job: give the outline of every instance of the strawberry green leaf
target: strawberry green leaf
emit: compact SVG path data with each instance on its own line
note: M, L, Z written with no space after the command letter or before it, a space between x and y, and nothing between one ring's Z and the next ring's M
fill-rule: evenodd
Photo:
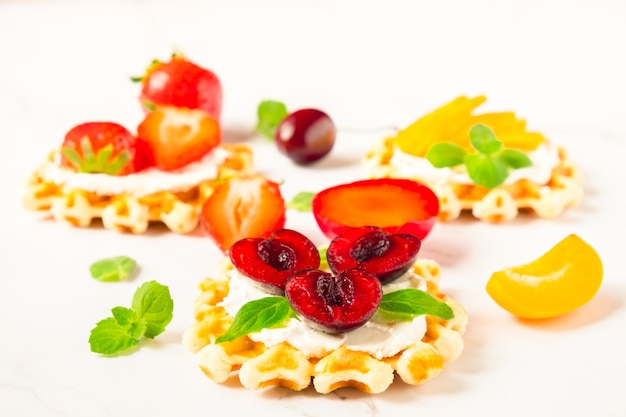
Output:
M497 139L492 129L485 125L479 123L472 126L469 131L470 141L473 147L481 153L488 155L498 151L502 148L502 142Z
M73 166L76 171L80 172L80 169L82 165L82 161L80 156L76 150L72 148L68 147L62 147L61 151L62 153Z
M463 164L468 152L462 146L447 142L440 142L432 145L429 149L426 155L426 159L436 168L451 167Z
M147 100L142 100L142 105L149 111L154 111L158 108L157 107L154 103Z
M162 333L173 318L173 302L168 287L153 281L145 283L138 288L134 295L131 306L139 318L145 321L147 327L144 334L146 337L153 338Z
M429 294L421 290L415 289L402 289L384 294L377 312L387 319L398 321L406 321L420 315L430 315L445 320L453 318L454 314L453 310L446 304L437 300Z
M317 193L311 192L300 192L294 196L292 200L287 203L287 208L302 212L308 212L312 211L312 201Z
M498 158L508 166L511 168L516 169L528 167L532 165L532 161L530 159L526 154L520 151L512 149L503 149L498 154Z
M502 161L499 158L481 154L476 154L470 155L466 158L466 165L468 174L475 184L491 189L501 185L505 181L508 176L508 166Z
M272 100L264 100L258 105L257 112L258 121L256 127L257 132L269 139L274 139L274 134L276 129L282 120L286 117L288 113L286 105L284 103Z
M104 354L115 354L130 349L138 344L138 338L133 335L129 332L128 328L122 325L114 318L111 317L106 319L99 321L92 330L88 341L92 352Z
M273 296L275 297L267 297L251 301L243 305L236 315L231 325L227 331L216 339L215 343L229 342L250 333L257 332L265 328L275 327L283 323L287 318L292 317L294 313L287 299L284 297Z
M100 281L111 282L124 280L132 273L136 266L136 261L126 256L118 256L116 257L102 259L93 263L90 267L90 272L92 277Z

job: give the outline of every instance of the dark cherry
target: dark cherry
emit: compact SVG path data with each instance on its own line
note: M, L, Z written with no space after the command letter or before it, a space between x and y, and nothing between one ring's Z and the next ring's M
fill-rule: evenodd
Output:
M320 258L317 248L307 237L298 232L288 229L281 229L274 232L267 238L248 238L240 240L233 244L229 251L229 256L234 267L243 275L250 278L265 291L274 294L284 294L286 280L296 271L315 268L319 268Z
M361 269L349 269L334 275L318 269L296 272L286 281L285 294L294 310L312 327L328 333L341 333L360 327L368 321L376 311L382 299L382 286L377 277L373 274Z
M336 135L336 129L334 124L330 117L325 113L316 109L302 109L291 113L284 118L278 126L275 132L275 142L280 152L292 159L296 164L305 165L314 162L322 158L328 154L334 146Z
M376 275L383 284L389 282L405 273L413 264L421 247L421 240L410 234L391 234L378 227L369 226L349 229L333 239L329 245L327 252L327 259L330 269L336 273L353 268L362 268Z

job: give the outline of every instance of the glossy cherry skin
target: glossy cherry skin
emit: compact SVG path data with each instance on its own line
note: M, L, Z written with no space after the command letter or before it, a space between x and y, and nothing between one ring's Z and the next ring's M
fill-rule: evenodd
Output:
M328 154L332 149L334 145L336 137L336 129L334 124L330 117L325 113L319 110L310 108L295 111L285 117L278 126L275 132L275 142L280 152L293 160L296 164L303 165L309 164L322 158Z

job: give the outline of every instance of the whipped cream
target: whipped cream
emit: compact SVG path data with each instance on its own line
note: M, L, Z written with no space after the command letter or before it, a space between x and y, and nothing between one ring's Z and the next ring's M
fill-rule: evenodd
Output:
M467 173L464 165L448 168L436 168L425 158L412 155L395 148L390 163L394 168L399 176L419 179L433 185L442 185L450 183L473 184ZM519 180L526 179L536 184L543 185L549 182L552 175L552 170L559 164L560 160L558 149L555 145L545 143L540 145L534 150L526 154L532 162L531 166L518 169L511 169L504 185L513 184Z
M312 328L303 322L295 318L290 319L280 327L263 329L259 332L249 334L250 339L271 346L279 343L286 342L298 349L309 357L322 357L343 345L349 350L366 352L378 359L393 356L423 338L426 331L426 323L425 316L417 316L412 321L398 322L386 321L376 315L362 326L349 332L337 334L331 334ZM227 272L230 279L228 295L219 304L233 317L245 303L272 295L257 287L251 279L242 275L235 269L232 269ZM414 288L426 290L426 282L411 270L392 282L383 286L384 293L406 288Z
M60 166L60 154L55 155L54 160L48 162L40 169L39 174L43 180L64 186L70 189L79 189L102 195L112 195L127 194L139 197L163 191L170 191L175 192L188 190L202 182L213 179L217 177L219 167L229 155L229 151L217 146L200 160L192 163L173 171L164 171L153 167L125 176L115 176L98 173L78 173Z

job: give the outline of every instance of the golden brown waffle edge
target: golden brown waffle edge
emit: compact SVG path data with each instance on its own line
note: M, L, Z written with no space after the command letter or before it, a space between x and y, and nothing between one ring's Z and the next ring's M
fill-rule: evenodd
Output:
M229 153L218 168L218 173L215 179L203 181L186 189L177 191L163 191L138 197L127 194L103 195L81 189L72 189L43 179L39 169L32 174L27 183L22 202L27 210L47 213L57 221L64 222L76 227L90 227L95 219L101 219L104 228L123 232L142 233L146 231L151 223L162 223L171 231L179 233L189 233L198 227L200 207L211 194L216 183L232 176L250 175L254 173L253 152L246 144L222 144L221 147ZM47 164L55 158L55 151L49 155Z
M215 344L216 338L226 332L233 319L218 303L229 293L229 281L226 271L233 267L227 257L214 278L206 278L198 285L198 294L193 308L195 316L194 322L184 334L183 345L196 356L198 366L206 376L216 383L222 383L237 377L242 386L249 389L258 389L281 386L297 392L311 386L316 392L324 394L346 387L373 394L384 392L393 382L396 376L409 385L419 385L440 374L446 364L457 359L463 350L463 337L468 319L467 313L459 303L440 291L439 285L440 275L439 265L434 260L418 259L413 267L413 272L422 277L427 285L427 292L450 306L456 315L453 319L443 320L428 316L426 320L427 330L422 340L418 340L392 357L378 359L368 353L352 351L343 346L321 357L308 357L301 351L285 342L270 346L243 336L231 342Z

